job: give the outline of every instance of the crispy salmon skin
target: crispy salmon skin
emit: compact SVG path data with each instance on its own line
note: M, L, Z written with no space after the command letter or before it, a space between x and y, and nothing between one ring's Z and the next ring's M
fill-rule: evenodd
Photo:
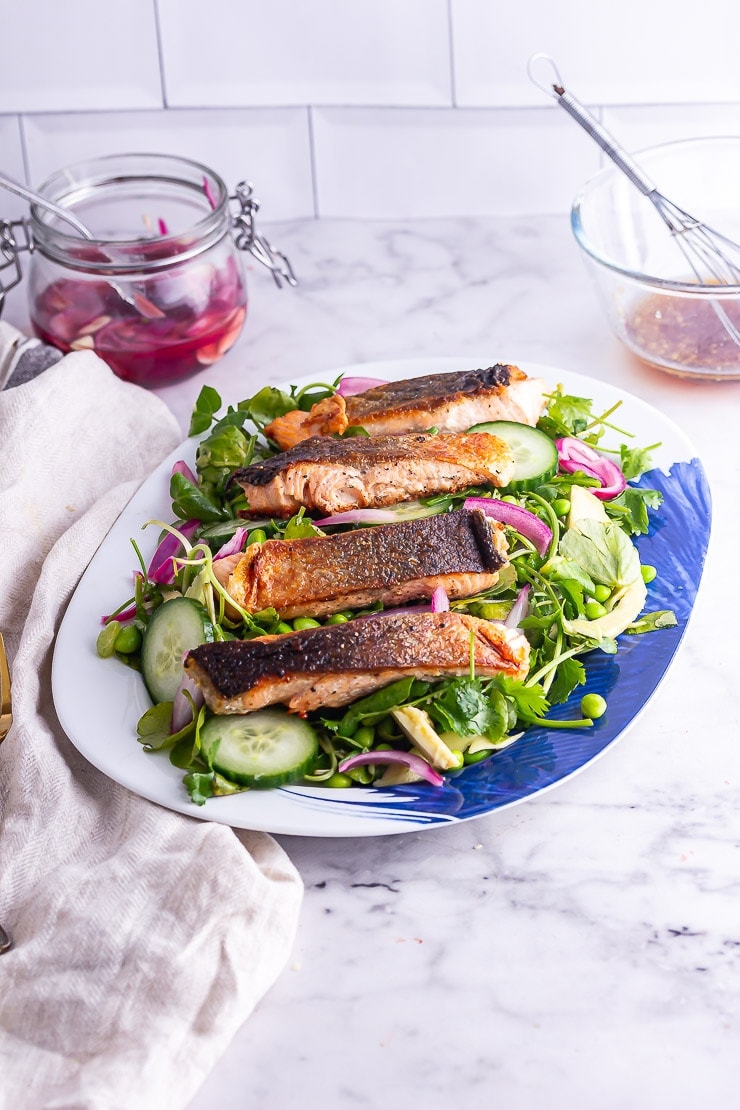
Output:
M489 368L430 375L384 384L345 398L336 394L319 402L308 412L296 410L279 417L266 427L265 432L283 451L312 436L342 434L349 426L361 426L372 436L423 431L435 426L439 431L460 432L484 421L505 420L535 425L545 405L544 381L529 377L517 367L506 364L497 364Z
M422 598L430 598L437 587L442 587L450 599L468 597L493 587L498 581L500 569L507 563L507 545L503 526L478 510L461 510L424 519L400 522L328 535L289 540L273 539L250 545L243 554L214 562L214 569L236 603L250 614L272 607L285 619L306 615L324 617L348 609L362 608L379 601L386 605L399 605Z
M510 447L501 440L485 432L462 434L447 433L335 438L314 436L289 450L236 471L231 480L243 487L251 514L289 517L303 507L310 511L332 514L358 508L380 507L443 493L454 493L475 485L505 486L514 472L514 459Z
M303 715L318 708L343 706L398 679L408 676L431 680L468 674L472 660L477 676L486 677L502 674L524 679L529 663L529 643L521 631L454 611L421 613L409 610L279 635L204 644L188 652L184 669L201 689L208 707L216 714L245 713L270 705L285 704L290 711Z

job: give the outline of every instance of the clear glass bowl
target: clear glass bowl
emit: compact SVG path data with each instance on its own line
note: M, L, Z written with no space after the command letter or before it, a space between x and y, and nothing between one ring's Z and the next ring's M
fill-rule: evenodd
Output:
M120 378L153 388L193 375L221 357L236 341L246 318L247 292L241 255L232 236L228 191L222 179L209 168L185 159L166 156L126 154L94 159L56 172L38 191L77 216L95 237L84 239L48 210L31 206L31 225L35 248L31 257L28 292L31 322L38 336L64 350L94 349Z
M740 378L740 346L729 336L716 309L718 304L740 331L740 284L718 287L698 284L670 231L654 207L616 166L610 165L585 184L572 206L571 224L607 316L617 337L644 362L680 376L724 380ZM740 137L720 137L673 142L638 152L634 160L651 176L659 192L698 219L740 244Z

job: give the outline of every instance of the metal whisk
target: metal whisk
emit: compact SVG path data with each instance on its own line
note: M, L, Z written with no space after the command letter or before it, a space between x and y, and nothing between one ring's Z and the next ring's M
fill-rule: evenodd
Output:
M570 93L566 91L555 61L548 54L538 53L529 58L528 73L533 83L557 101L595 141L635 186L653 205L669 230L699 284L703 286L740 286L740 245L703 223L660 193L654 183L636 162L587 109ZM711 304L727 333L740 347L740 332L730 319L720 303L712 299ZM536 67L543 62L550 70L552 80L547 84L537 76Z

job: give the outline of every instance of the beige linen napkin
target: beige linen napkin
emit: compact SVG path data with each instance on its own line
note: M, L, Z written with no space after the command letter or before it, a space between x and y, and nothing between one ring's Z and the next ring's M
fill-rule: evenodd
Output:
M283 969L293 943L302 894L301 880L281 848L267 834L243 832L167 811L114 784L84 760L62 732L53 709L49 677L55 631L80 574L140 481L179 441L176 421L157 397L117 379L92 352L79 352L66 357L33 380L0 393L0 630L4 631L12 669L14 725L0 749L0 921L14 937L14 947L0 958L0 1107L27 1110L162 1110L183 1107L199 1087L237 1029Z

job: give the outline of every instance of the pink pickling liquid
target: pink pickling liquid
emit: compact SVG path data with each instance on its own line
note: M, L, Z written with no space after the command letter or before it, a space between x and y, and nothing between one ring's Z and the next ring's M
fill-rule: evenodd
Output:
M157 387L186 378L217 361L235 342L243 327L247 305L246 288L235 267L227 266L222 274L209 272L207 287L196 281L188 289L189 281L164 277L136 285L126 286L126 294L137 302L138 308L121 298L120 288L108 282L59 278L46 287L35 299L30 308L31 323L39 338L65 351L93 349L120 378L148 387Z

